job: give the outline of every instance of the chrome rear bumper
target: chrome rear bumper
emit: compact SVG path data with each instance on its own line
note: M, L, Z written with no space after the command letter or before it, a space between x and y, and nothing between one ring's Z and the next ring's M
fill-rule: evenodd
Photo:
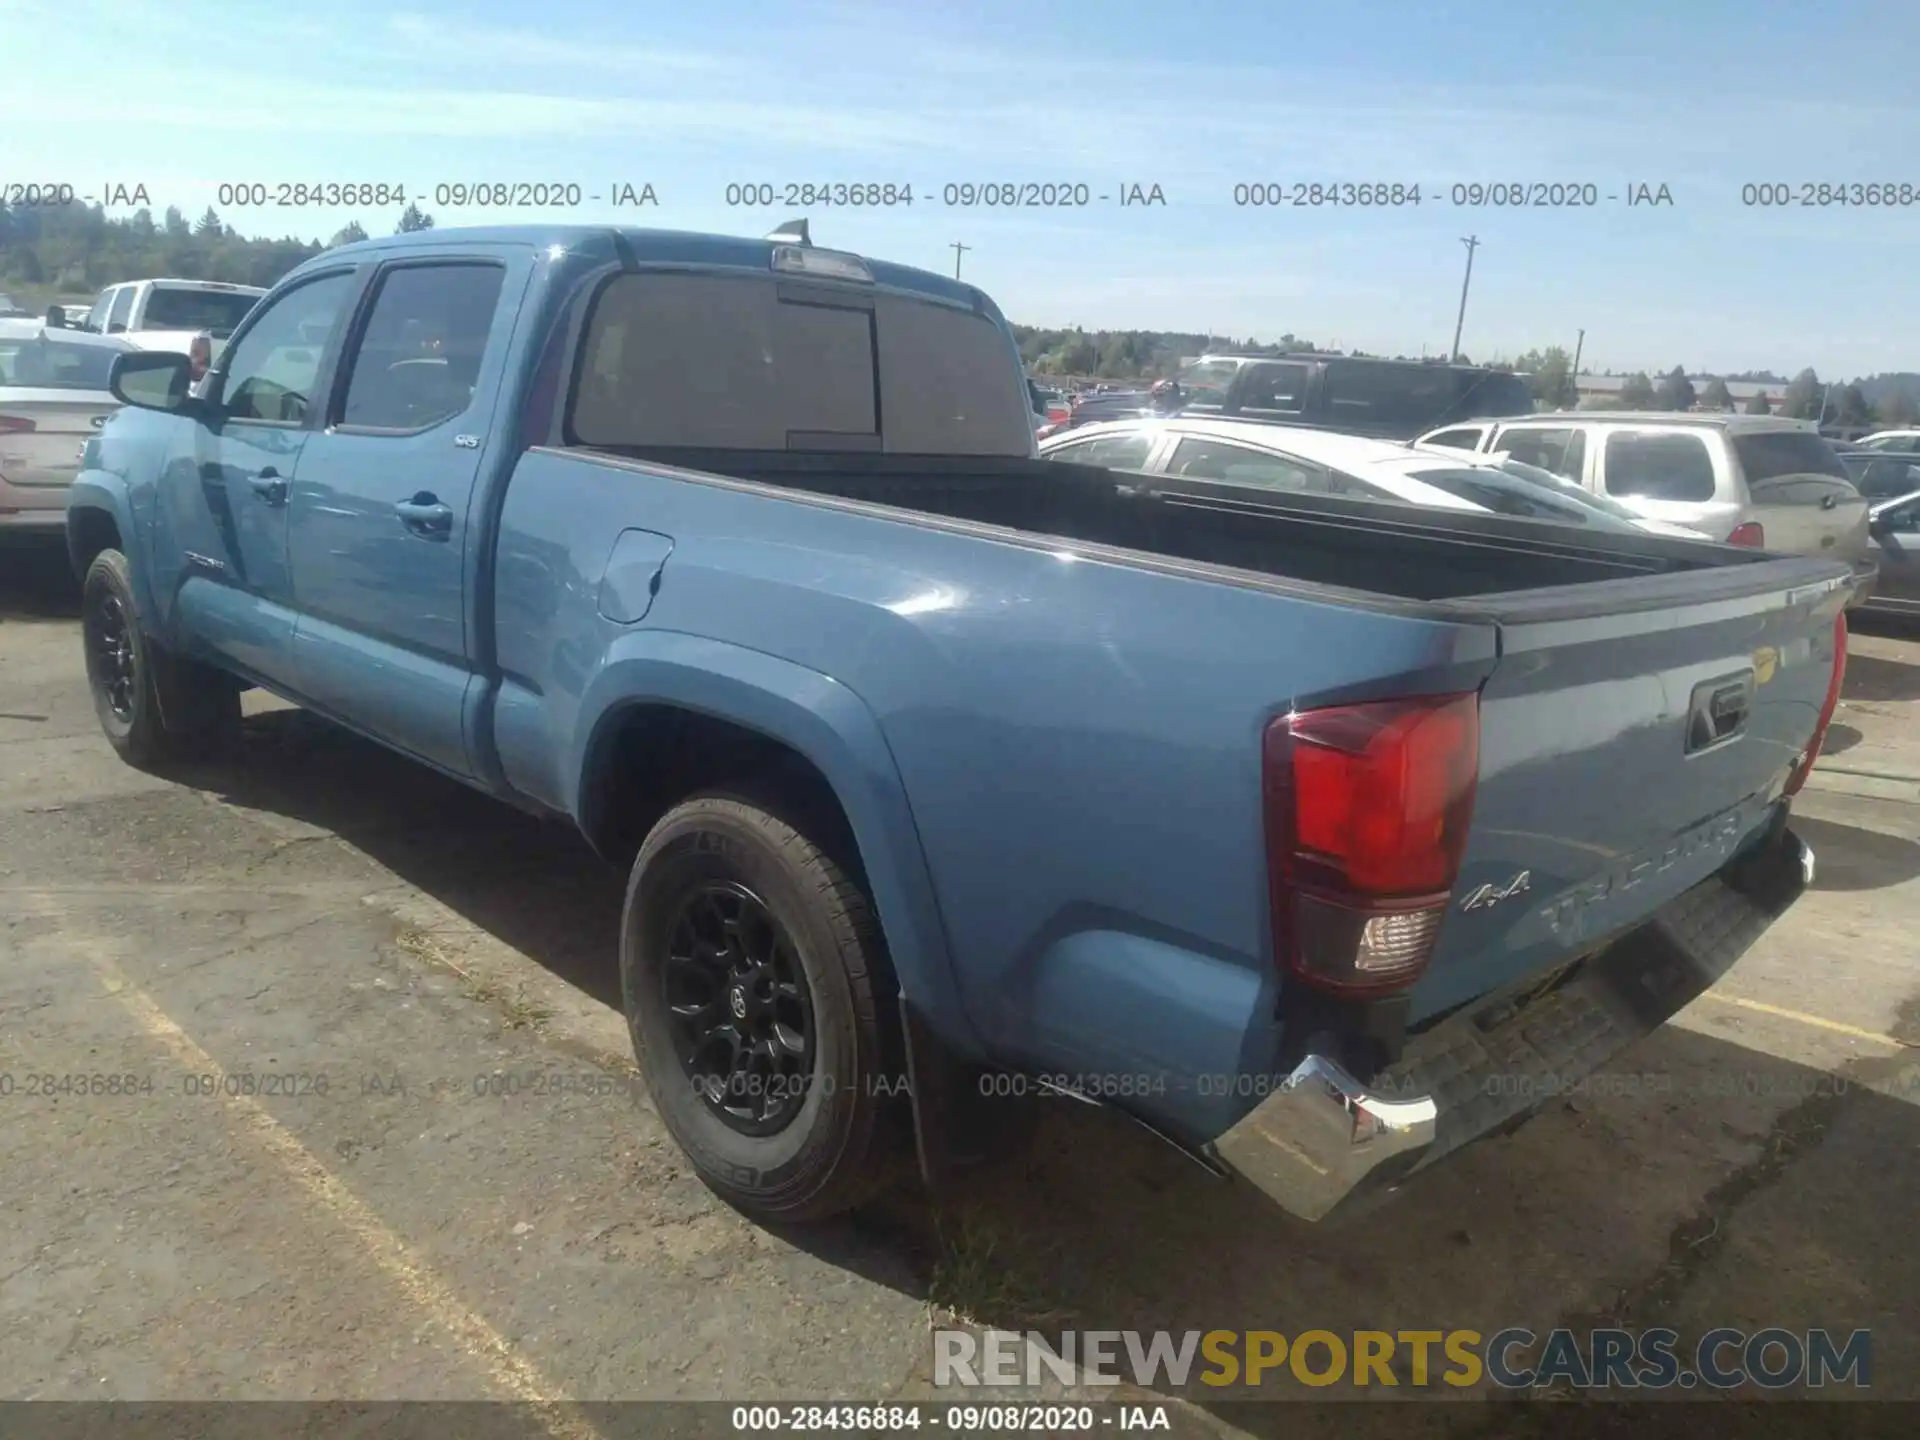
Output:
M1361 1212L1388 1196L1414 1172L1529 1113L1582 1080L1710 987L1814 880L1813 850L1783 827L1752 853L1673 902L1645 924L1587 960L1566 983L1533 995L1497 994L1412 1039L1402 1060L1367 1085L1325 1054L1306 1055L1258 1106L1206 1148L1213 1157L1300 1219L1314 1221Z

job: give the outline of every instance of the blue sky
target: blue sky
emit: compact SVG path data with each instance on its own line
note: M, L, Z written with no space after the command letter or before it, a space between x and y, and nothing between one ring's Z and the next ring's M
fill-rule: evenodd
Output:
M1920 6L1621 0L1598 4L1183 0L1179 3L791 3L655 4L614 0L245 6L188 0L0 0L0 125L7 137L0 182L67 181L85 195L118 180L197 214L226 182L370 180L407 185L443 225L537 217L433 204L435 185L475 180L653 184L660 206L623 217L678 228L764 234L789 210L728 207L727 182L879 181L913 185L915 204L886 211L809 209L815 241L951 272L953 240L968 243L963 270L1020 322L1186 329L1413 353L1450 343L1468 233L1480 237L1462 345L1477 360L1573 340L1583 326L1588 368L1793 369L1812 363L1826 376L1920 367L1920 203L1901 209L1743 207L1744 182L1920 182ZM985 181L1085 182L1094 194L1159 184L1165 207L1000 211L943 206L943 185ZM1455 182L1592 182L1602 195L1667 184L1673 205L1544 211L1453 208ZM1431 198L1401 210L1251 209L1233 204L1236 182L1416 182ZM242 233L331 234L351 211L226 210ZM360 215L372 230L392 229L393 211ZM588 202L567 218L617 218Z

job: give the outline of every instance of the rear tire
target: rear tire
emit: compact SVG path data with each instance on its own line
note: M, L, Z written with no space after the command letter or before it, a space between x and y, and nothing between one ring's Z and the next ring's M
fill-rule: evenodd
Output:
M123 761L145 769L210 753L238 730L239 690L231 678L206 666L173 657L140 629L126 555L110 548L96 555L83 579L82 610L83 643L90 690L103 733Z
M861 889L815 840L756 799L710 792L676 806L652 829L633 864L623 916L621 962L624 1003L636 1056L663 1121L705 1183L733 1206L762 1221L792 1222L822 1219L853 1208L891 1175L905 1099L904 1082L892 1074L882 995L887 964L871 905Z

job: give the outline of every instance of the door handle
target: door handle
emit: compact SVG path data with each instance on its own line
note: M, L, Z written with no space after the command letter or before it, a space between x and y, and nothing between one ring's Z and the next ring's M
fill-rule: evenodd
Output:
M431 538L443 538L451 534L452 509L427 492L421 492L410 499L396 503L394 509L402 524L409 532Z
M267 466L257 473L247 477L247 482L259 498L270 504L277 505L286 502L288 490L287 482L273 467Z

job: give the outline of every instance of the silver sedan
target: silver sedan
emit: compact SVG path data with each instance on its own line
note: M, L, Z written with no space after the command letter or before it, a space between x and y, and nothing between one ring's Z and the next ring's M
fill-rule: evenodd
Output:
M76 477L84 444L120 405L107 388L114 357L134 347L116 338L51 328L40 320L0 320L0 532L42 531L50 535L63 532L66 491Z

